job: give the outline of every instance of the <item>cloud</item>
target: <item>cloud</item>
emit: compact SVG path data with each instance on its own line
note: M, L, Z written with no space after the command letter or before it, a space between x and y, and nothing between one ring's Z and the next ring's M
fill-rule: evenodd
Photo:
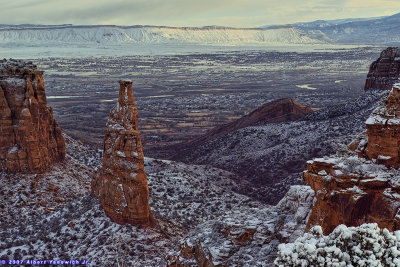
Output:
M241 27L247 27L270 24L282 24L320 19L332 19L350 17L380 16L394 13L400 10L400 2L396 0L313 0L304 1L298 0L200 0L77 0L0 0L0 23L18 24L22 23L45 24L107 24L130 25L140 24L157 25L187 26L222 25Z

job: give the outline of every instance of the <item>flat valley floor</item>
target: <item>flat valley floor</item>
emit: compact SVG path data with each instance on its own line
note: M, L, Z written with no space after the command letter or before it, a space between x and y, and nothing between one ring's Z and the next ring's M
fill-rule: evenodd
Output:
M371 47L344 48L307 52L250 50L210 52L206 53L189 53L181 55L94 56L70 58L51 58L33 59L40 69L45 71L45 83L49 104L62 128L70 135L82 142L102 148L105 125L110 110L116 103L118 96L118 79L131 79L134 83L133 90L136 103L139 109L139 125L144 146L145 155L157 156L157 148L190 140L204 133L215 126L229 122L272 100L289 97L317 109L346 102L362 94L366 76L370 64L378 57L382 47Z

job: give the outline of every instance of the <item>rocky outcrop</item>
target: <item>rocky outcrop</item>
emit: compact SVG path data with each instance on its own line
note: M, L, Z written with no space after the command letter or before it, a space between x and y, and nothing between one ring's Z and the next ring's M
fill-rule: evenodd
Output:
M250 208L237 207L225 213L223 217L216 220L207 221L198 226L179 242L179 251L175 251L170 253L167 266L171 267L206 266L272 266L275 258L278 244L284 242L293 242L297 238L303 234L307 217L310 213L314 197L313 191L310 187L297 185L291 187L283 199L275 206L266 207L262 205L249 209Z
M369 73L368 73L365 85L364 90L376 90L374 89L383 90L390 90L398 78L400 74L400 49L396 47L389 47L382 51L379 58L370 65Z
M30 62L28 63L10 59L9 61L5 60L0 61L0 165L0 169L9 172L40 173L48 170L51 164L64 160L65 156L65 143L58 124L53 116L51 108L47 106L43 76L43 72L37 70L37 67Z
M190 142L192 144L202 143L215 138L246 127L252 126L256 126L265 125L271 123L290 122L302 117L309 113L313 111L310 107L303 105L296 101L290 98L284 98L269 102L258 108L254 110L248 114L232 122L215 128L210 131L204 135Z
M309 228L314 225L321 225L325 233L330 233L337 225L357 226L364 223L377 223L380 228L386 228L392 231L400 229L400 177L397 169L400 165L400 106L400 85L396 84L393 88L385 104L376 108L366 122L367 126L367 132L361 135L359 139L350 146L357 152L350 156L338 156L315 159L308 162L307 169L303 175L304 180L316 191L316 200L306 228Z
M104 151L102 168L96 173L92 183L92 192L101 200L101 204L105 211L112 221L122 224L127 223L135 225L148 226L151 218L149 202L149 192L146 174L144 170L144 159L141 140L138 128L138 112L134 102L132 91L132 82L128 80L122 80L120 82L119 100L117 105L111 110L109 118L107 122L104 141Z
M379 163L384 164L388 167L400 168L400 91L400 84L395 84L388 98L385 106L381 106L376 108L366 122L367 128L368 143L364 152L365 156L370 159L375 159Z
M336 226L343 224L350 226L358 226L364 223L370 223L374 222L378 224L380 228L386 228L392 231L400 229L400 185L398 179L398 174L394 171L387 170L386 167L364 159L353 156L354 157L332 158L323 158L315 159L308 163L307 170L304 174L304 180L316 191L316 201L307 224L307 230L316 225L320 225L326 234L332 232Z

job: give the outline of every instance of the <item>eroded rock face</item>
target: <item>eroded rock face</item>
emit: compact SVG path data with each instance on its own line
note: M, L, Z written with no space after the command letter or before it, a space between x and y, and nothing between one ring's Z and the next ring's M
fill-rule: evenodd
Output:
M308 186L301 186L297 185L291 187L285 196L276 206L260 207L249 209L238 207L231 210L220 218L202 223L193 230L184 238L180 240L179 251L175 251L170 253L167 266L171 267L206 266L273 266L273 262L275 258L278 244L284 242L292 242L304 233L306 221L312 207L314 197L313 190Z
M377 223L380 228L386 228L392 231L400 229L400 173L397 169L400 165L400 85L395 84L385 104L376 108L366 122L368 130L355 142L351 146L356 153L351 156L336 156L317 159L308 162L307 169L303 175L304 180L314 189L317 201L314 206L307 225L308 230L313 225L321 225L325 234L332 232L335 227L341 224L349 226L358 226L364 223Z
M390 90L398 78L400 74L400 49L396 47L389 47L382 51L379 58L370 65L369 73L368 73L365 85L364 90L376 90L374 89L383 90Z
M365 156L370 159L376 159L378 163L384 164L388 167L400 168L400 84L395 84L387 100L386 106L377 107L366 122L367 126L368 143L364 152Z
M38 173L47 171L52 163L63 161L65 157L65 143L58 124L54 118L51 109L47 106L43 75L43 71L38 71L36 66L31 63L9 59L0 61L0 165L0 169L9 172Z
M149 191L147 183L147 178L144 169L144 159L141 140L138 129L137 108L135 105L132 90L132 82L128 80L121 80L120 85L119 100L117 105L112 109L106 127L104 143L103 167L96 173L92 183L92 190L95 196L100 198L102 206L109 217L115 222L122 224L129 223L135 225L146 226L150 224L150 220Z
M380 228L386 228L392 231L400 229L400 183L397 171L389 171L384 165L376 164L371 161L354 156L349 158L346 157L342 158L315 159L308 163L307 170L304 174L304 179L316 192L316 201L307 224L307 230L316 225L320 225L325 233L331 233L338 225L343 224L350 226L358 226L364 223L378 223Z

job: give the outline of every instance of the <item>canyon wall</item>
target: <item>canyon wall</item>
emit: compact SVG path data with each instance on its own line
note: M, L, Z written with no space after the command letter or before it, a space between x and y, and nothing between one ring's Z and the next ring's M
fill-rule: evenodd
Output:
M364 90L390 90L399 77L400 73L400 49L396 47L389 47L382 51L379 58L371 64L367 77L365 85Z
M58 124L53 116L51 108L47 106L46 100L46 96L42 71L38 71L36 66L30 63L10 59L0 61L0 165L0 169L9 172L37 173L47 171L52 163L63 161L65 157L65 142Z
M345 155L320 158L308 162L307 169L303 174L303 179L315 190L316 202L308 221L307 230L314 225L321 225L325 234L332 232L335 227L341 224L349 226L356 226L366 223L377 223L380 228L386 228L391 231L400 230L400 173L397 169L400 165L400 84L395 84L386 102L378 106L366 121L367 129L350 147L355 151Z

